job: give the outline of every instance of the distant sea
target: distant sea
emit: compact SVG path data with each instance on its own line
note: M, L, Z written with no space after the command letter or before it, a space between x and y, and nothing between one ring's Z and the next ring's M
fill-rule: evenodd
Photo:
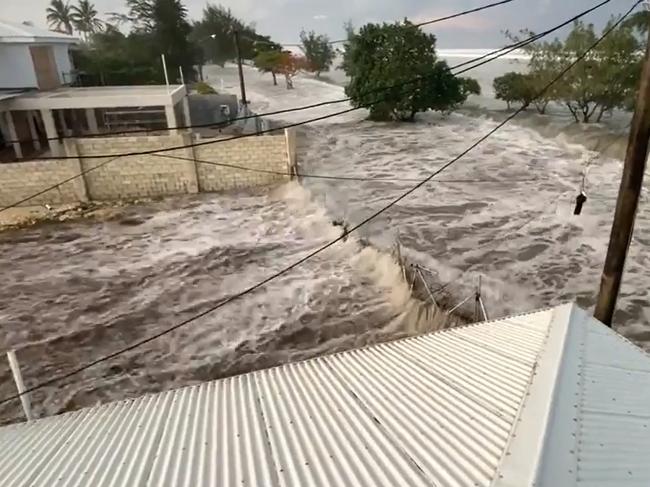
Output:
M486 63L461 75L474 78L481 84L482 93L481 97L473 97L472 102L488 108L496 108L495 103L500 109L502 104L494 99L493 80L497 77L511 71L522 72L526 71L529 57L524 52L517 50L502 57ZM438 49L437 53L439 58L446 61L452 68L460 64L485 55L498 49ZM324 74L329 81L341 85L347 84L347 77L343 71L338 68ZM457 69L462 71L472 65L468 65ZM340 65L340 59L335 62L335 66Z

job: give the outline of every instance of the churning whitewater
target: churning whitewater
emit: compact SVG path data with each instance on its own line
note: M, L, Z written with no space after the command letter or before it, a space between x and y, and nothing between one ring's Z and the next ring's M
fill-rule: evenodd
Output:
M492 318L574 300L585 307L592 307L599 284L622 165L620 160L589 151L569 136L544 137L531 118L509 124L445 172L352 236L254 293L160 339L90 369L60 385L45 388L31 396L37 414L42 415L200 382L424 331L409 315L414 303L390 250L398 239L405 256L431 270L435 282L448 285L449 299L457 302L472 293L478 275L482 275L485 303ZM4 281L0 293L0 341L3 349L16 349L28 386L70 370L170 326L263 279L341 234L335 220L356 224L415 184L407 181L339 181L305 178L273 188L235 193L174 198L129 208L118 220L48 225L0 233L0 257ZM496 125L495 117L480 109L449 115L423 114L415 124L370 124L359 111L302 128L299 137L299 158L301 173L379 178L424 179ZM622 333L644 346L650 338L648 301L650 216L644 191L616 320ZM295 91L273 86L269 78L249 69L245 71L253 110L261 112L345 97L341 86L305 78L297 79ZM347 103L278 116L277 121L300 121L345 109ZM207 72L216 88L236 89L235 70L213 68ZM573 203L588 164L588 201L581 216L573 216ZM0 396L16 393L7 364L0 360ZM20 420L19 403L0 406L2 422Z

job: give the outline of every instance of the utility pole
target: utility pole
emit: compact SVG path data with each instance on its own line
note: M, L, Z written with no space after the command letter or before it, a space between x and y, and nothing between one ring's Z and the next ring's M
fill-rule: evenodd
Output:
M237 57L238 69L240 83L241 97L242 103L245 107L247 105L247 101L246 94L244 77L243 73L241 52L239 31L234 31L234 37Z
M642 186L648 151L648 146L650 135L650 31L646 51L628 144L609 245L594 315L596 319L611 327L629 246L633 233L635 218Z

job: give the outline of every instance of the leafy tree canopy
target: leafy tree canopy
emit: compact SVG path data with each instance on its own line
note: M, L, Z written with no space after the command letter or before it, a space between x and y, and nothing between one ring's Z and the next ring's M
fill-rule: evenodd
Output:
M331 67L336 55L336 51L330 42L329 38L325 35L317 35L314 31L306 32L303 30L300 34L301 48L307 61L308 70L316 73L317 78L321 72L328 71Z
M51 0L50 5L46 10L46 16L48 24L54 30L72 35L73 31L73 13L69 3L62 0Z
M186 79L193 79L194 50L188 39L191 28L187 20L187 12L180 0L127 0L128 15L113 14L113 19L132 24L132 30L128 35L124 35L115 27L108 25L105 33L99 32L91 35L89 45L76 54L76 66L85 73L85 83L90 84L159 84L164 80L163 76L160 55L165 54L168 71L172 80L179 77L179 67L182 67Z
M72 7L72 20L77 30L82 33L84 40L88 40L89 35L102 31L104 26L103 22L97 18L98 13L94 5L88 0L79 0L79 4Z
M534 101L538 109L543 114L550 100L561 103L567 107L576 121L588 122L601 120L604 113L617 108L628 108L632 105L641 70L642 46L639 30L643 21L648 19L647 12L641 12L630 21L625 22L611 32L560 80ZM563 69L593 47L598 38L594 26L577 20L565 41L556 40L529 45L525 49L531 57L529 64L530 76L524 77L526 87L534 93L540 93ZM612 17L602 32L608 31L619 18ZM507 34L511 39L518 40L517 36ZM531 31L522 31L522 34L532 35Z
M279 50L265 50L258 53L254 60L255 67L261 72L272 74L273 84L277 85L276 75L281 72L281 67L284 61L284 53Z
M403 23L385 24L368 24L350 37L345 47L343 68L351 80L345 91L355 106L369 106L371 120L412 120L417 112L432 110L447 112L464 103L471 90L477 91L478 85L454 76L445 62L437 60L435 49L435 36L425 33L406 19Z
M533 75L514 72L510 72L494 79L493 84L496 99L502 100L506 102L509 109L512 102L527 105L533 102L536 94L535 89L536 82L533 79Z
M243 59L253 59L261 50L281 50L281 45L272 42L268 36L259 35L256 31L254 25L245 23L234 15L231 10L220 5L209 4L204 8L202 19L194 24L191 39L202 49L203 59L221 65L236 58L236 50L234 40L234 33L239 31L241 52Z

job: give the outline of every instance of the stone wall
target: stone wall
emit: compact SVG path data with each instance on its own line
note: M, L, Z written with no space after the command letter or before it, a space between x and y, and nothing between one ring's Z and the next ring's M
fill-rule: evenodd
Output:
M0 163L0 207L9 206L44 190L56 184L73 177L82 171L78 160L52 160L50 161L31 161L15 163ZM51 190L24 203L24 206L32 206L48 204L55 205L83 201L87 201L87 197L83 178L75 178L55 189Z
M103 154L121 154L131 152L141 152L163 148L187 145L191 143L190 136L155 136L100 138L79 139L65 149L69 155L74 151L75 145L84 172L88 195L91 200L105 200L163 196L199 192L194 162L169 158L162 155L178 156L192 159L192 149L181 149L162 153L160 157L152 154L122 157L109 162L105 159L87 159L88 156Z
M203 144L212 141L203 139L197 142L202 145L155 154L145 154L121 157L114 160L88 156L141 152L191 144L190 134L184 133L179 135L69 139L65 141L66 154L77 158L63 160L29 161L0 165L0 205L5 206L13 204L66 179L85 172L82 176L27 202L22 205L58 204L92 200L106 200L161 196L202 192L212 192L277 183L289 179L291 174L290 155L294 150L288 144L295 144L295 139L282 135L248 137L231 141ZM226 167L210 164L211 162L236 166L241 168ZM181 160L163 156L177 156L185 159Z
M201 192L208 192L257 186L287 180L290 173L288 153L284 137L280 136L254 136L220 143L198 146L193 149L196 157L199 188ZM215 165L224 164L238 167L237 168Z

